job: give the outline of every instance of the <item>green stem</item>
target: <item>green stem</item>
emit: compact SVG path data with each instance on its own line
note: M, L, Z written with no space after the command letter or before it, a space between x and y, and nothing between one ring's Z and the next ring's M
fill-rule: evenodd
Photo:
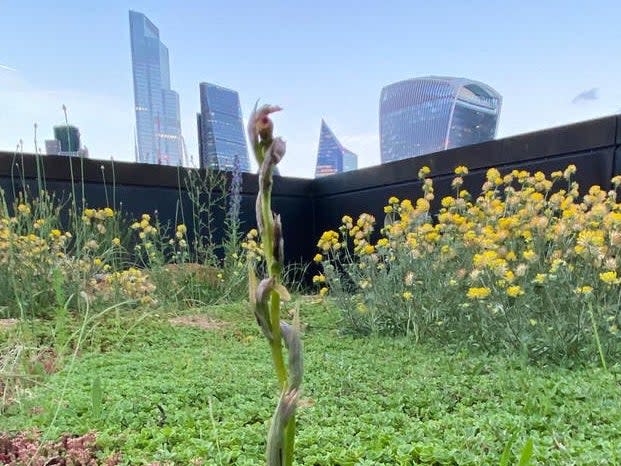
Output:
M280 329L280 298L277 292L271 291L270 316L273 338L271 345L272 357L277 375L280 388L285 390L287 386L287 371L285 366L282 348L282 341Z
M605 371L608 371L607 366L599 336L599 334L595 320L591 303L589 303L589 313L593 329L594 335L601 363Z
M296 427L296 419L294 413L289 420L285 428L284 439L284 466L291 466L293 462L294 443Z

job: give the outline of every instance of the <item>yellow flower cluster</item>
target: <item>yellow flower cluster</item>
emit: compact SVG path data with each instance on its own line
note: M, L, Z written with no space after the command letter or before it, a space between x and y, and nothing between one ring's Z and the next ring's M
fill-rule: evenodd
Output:
M321 249L324 253L332 250L336 251L340 248L339 233L332 230L330 230L323 233L316 246Z
M131 229L138 231L139 238L143 240L150 236L154 235L158 232L157 228L150 224L151 218L150 214L142 214L140 222L135 222L131 225Z
M344 239L353 238L354 251L362 268L382 269L400 256L426 260L431 268L446 270L445 281L464 285L465 297L478 300L494 296L516 298L523 296L531 288L559 280L574 281L571 289L581 296L594 293L606 286L621 284L621 207L615 190L608 191L593 185L581 199L578 184L572 180L577 168L570 164L565 170L552 173L549 178L541 170L533 173L523 170L514 170L504 175L494 168L487 170L481 194L475 199L466 191L461 189L463 175L468 175L468 169L462 165L455 169L454 196L444 196L435 223L430 215L430 203L435 195L427 166L418 171L422 182L423 196L414 202L391 197L384 209L386 216L380 239L373 246L369 240L375 226L375 220L370 214L362 214L355 223L349 216L343 217L342 231ZM334 230L323 233L318 245L323 254L345 245ZM621 187L621 175L611 181L615 188Z
M257 242L258 236L258 231L253 228L248 232L244 241L242 241L241 246L246 253L246 257L250 260L258 258L263 257L264 253L262 249L261 244Z
M47 275L49 268L60 258L64 257L68 243L72 236L70 232L63 233L58 228L44 229L45 221L39 220L29 225L21 226L15 217L2 217L0 221L0 265L13 265L12 273L28 273L36 276Z
M129 269L105 275L101 283L95 287L95 296L103 297L109 299L116 290L120 291L124 299L129 299L136 300L143 304L151 305L156 304L156 300L151 296L156 289L155 285L150 281L148 274L141 270L130 266Z

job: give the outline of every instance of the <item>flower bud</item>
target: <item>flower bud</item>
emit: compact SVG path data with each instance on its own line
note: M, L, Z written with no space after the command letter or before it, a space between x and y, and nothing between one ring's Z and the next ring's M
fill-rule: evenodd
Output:
M263 279L256 288L254 312L256 320L266 338L271 342L273 341L273 337L270 319L269 316L269 309L268 302L270 293L273 289L276 280L272 277L271 278Z
M302 344L299 331L296 327L281 321L280 326L284 341L288 351L289 386L295 389L299 389L301 385L303 376Z
M284 241L282 231L282 226L279 214L273 214L273 256L276 263L281 267L284 265Z
M259 108L254 110L249 119L248 128L248 133L249 139L255 151L255 154L258 158L257 149L260 142L264 142L269 145L271 143L273 132L273 123L269 116L272 113L282 110L280 106L264 105Z
M271 163L274 165L278 164L282 159L286 151L286 142L282 138L278 137L273 140L273 141L268 151L271 159Z

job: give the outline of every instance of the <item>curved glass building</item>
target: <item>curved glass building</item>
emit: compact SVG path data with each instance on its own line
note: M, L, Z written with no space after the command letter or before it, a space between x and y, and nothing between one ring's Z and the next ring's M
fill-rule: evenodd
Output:
M381 156L382 163L423 155L451 148L484 142L495 137L502 101L501 95L491 87L483 83L464 78L430 76L402 81L384 87L381 92L379 113Z

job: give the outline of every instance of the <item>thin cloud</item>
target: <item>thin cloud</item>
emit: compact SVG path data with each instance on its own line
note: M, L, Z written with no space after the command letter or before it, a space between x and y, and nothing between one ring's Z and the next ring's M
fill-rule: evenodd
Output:
M580 93L572 99L572 103L575 104L582 103L580 102L594 101L599 99L599 88L591 88L593 89L586 90Z
M0 69L2 69L13 72L17 72L17 70L13 68L6 65L0 64Z

